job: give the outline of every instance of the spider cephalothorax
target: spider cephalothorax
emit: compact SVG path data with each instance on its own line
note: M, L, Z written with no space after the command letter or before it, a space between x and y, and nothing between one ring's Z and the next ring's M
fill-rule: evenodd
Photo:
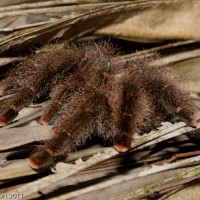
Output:
M48 52L41 52L25 59L18 66L14 68L2 82L2 86L0 89L0 95L9 94L13 94L11 98L5 99L0 108L0 125L3 126L10 122L24 106L28 106L32 101L44 95L49 95L50 99L44 108L40 121L43 124L53 123L53 127L51 131L52 137L45 142L44 146L36 150L29 159L29 163L32 168L38 169L51 166L57 156L63 155L73 150L76 145L83 143L93 134L97 134L105 140L112 140L116 148L120 151L124 151L128 149L133 134L147 132L159 126L162 121L177 116L191 126L195 126L196 122L193 118L196 108L193 102L187 94L176 86L172 79L164 68L150 65L151 59L138 58L131 62L114 62L113 57L117 55L114 48L110 45L106 43L89 43L80 45L70 44L64 46L64 48Z

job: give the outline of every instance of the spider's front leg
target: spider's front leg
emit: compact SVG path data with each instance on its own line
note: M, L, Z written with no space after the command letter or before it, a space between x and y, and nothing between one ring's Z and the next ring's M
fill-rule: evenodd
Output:
M69 153L75 149L76 145L83 143L91 136L95 129L95 122L96 118L100 112L102 104L105 102L105 98L101 95L96 93L92 90L84 90L82 91L78 91L74 96L72 101L65 104L63 108L63 112L57 118L55 122L51 132L53 136L47 141L46 141L43 147L38 149L35 153L33 153L29 159L29 164L32 168L37 169L48 168L54 164L55 160L61 156L65 155Z
M108 103L105 94L108 90L108 87L106 90L107 80L110 76L107 77L108 71L104 65L106 64L105 60L109 60L110 53L112 56L112 50L110 49L104 44L99 45L95 44L89 44L84 47L86 53L76 72L69 78L59 86L54 88L55 91L51 93L51 97L52 97L41 118L41 123L49 123L57 115L57 119L54 121L54 125L51 131L53 137L45 143L43 147L38 150L30 157L29 162L30 166L35 169L39 169L51 166L57 158L70 152L80 143L84 143L91 134L96 133L106 139L112 139L118 132L115 127L119 124L117 114L116 112L113 113L114 123L108 123L111 121L107 118L106 114L110 115ZM114 99L118 106L119 104L118 99ZM59 116L55 113L60 112ZM117 93L115 93L116 98Z
M0 91L1 95L11 94L12 96L6 99L0 107L0 126L3 126L14 119L20 110L24 107L30 105L32 101L37 99L39 97L49 93L54 84L54 79L57 73L62 70L66 71L72 66L71 63L75 66L77 61L78 64L82 57L83 52L78 50L74 47L68 46L68 49L64 49L56 50L52 52L45 52L38 55L36 54L29 58L27 58L23 61L10 72L8 77L7 77L2 81ZM74 57L76 54L76 60Z
M54 123L56 118L61 110L63 105L67 102L69 102L73 95L80 89L81 85L83 85L84 81L84 79L80 76L76 74L74 74L69 77L68 77L66 81L62 81L56 85L50 94L50 99L43 111L43 113L40 119L40 123L45 125Z

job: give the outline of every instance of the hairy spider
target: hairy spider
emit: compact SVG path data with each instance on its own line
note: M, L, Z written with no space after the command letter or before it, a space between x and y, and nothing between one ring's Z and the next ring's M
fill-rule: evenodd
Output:
M72 151L77 144L84 143L93 133L104 139L113 141L115 148L120 151L125 151L129 148L133 134L147 132L159 126L162 121L177 117L195 128L196 122L193 117L196 111L196 106L187 93L183 91L174 83L173 79L163 67L152 66L149 64L154 58L149 59L145 58L138 58L131 62L114 62L112 58L117 55L116 50L109 44L104 42L98 43L91 42L86 44L65 44L63 48L32 55L24 60L13 69L3 81L0 90L0 95L13 94L11 98L7 98L0 107L0 126L3 126L14 119L20 110L24 107L29 105L35 100L44 95L49 95L50 99L44 108L40 121L43 124L53 124L51 131L52 137L48 140L30 156L29 163L32 168L37 169L52 166L58 156L64 155Z

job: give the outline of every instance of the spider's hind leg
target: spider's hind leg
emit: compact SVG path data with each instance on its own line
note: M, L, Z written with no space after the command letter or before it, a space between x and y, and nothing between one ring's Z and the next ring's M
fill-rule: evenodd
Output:
M143 76L144 82L145 86L146 84L146 89L149 95L152 99L152 102L159 108L161 113L162 113L169 118L177 118L182 121L183 121L192 127L196 127L197 122L196 121L193 117L197 110L195 103L189 95L175 84L173 80L167 72L159 67L153 67L149 66L145 68Z
M182 91L175 85L169 85L169 86L163 89L164 93L163 97L161 97L161 103L164 108L168 111L170 118L171 116L171 122L172 120L177 118L177 119L182 121L194 128L195 128L197 123L195 119L193 117L196 111L196 108L195 103L191 98L189 95Z
M138 73L137 69L134 68L124 69L122 78L124 87L122 104L121 107L121 133L116 137L116 141L115 148L119 151L126 151L130 146L133 139L133 134L141 134L145 132L148 132L161 124L161 122L163 119L161 114L155 112L155 107L152 103L144 86L140 76Z

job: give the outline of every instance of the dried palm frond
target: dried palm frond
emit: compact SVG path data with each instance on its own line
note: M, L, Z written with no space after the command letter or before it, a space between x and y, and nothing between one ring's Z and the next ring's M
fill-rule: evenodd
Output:
M200 131L200 113L196 113L197 125L196 129L189 127L183 122L173 124L166 122L157 130L141 136L135 136L131 146L131 151L121 154L112 147L104 147L100 145L89 144L85 146L77 146L77 152L70 153L65 162L60 162L48 172L40 173L32 170L27 163L27 158L36 146L38 146L49 137L48 133L51 126L44 126L37 124L37 120L41 116L43 104L38 103L28 108L22 110L16 120L0 130L0 182L1 186L0 193L7 195L13 193L22 195L24 199L95 199L139 199L143 198L164 199L169 199L188 188L198 188L196 183L199 179L200 157L198 135ZM57 43L57 41L86 41L91 39L96 40L112 40L118 47L122 46L122 51L129 52L124 56L115 57L115 62L129 62L139 57L147 57L157 51L161 56L155 64L159 66L163 64L168 65L178 78L179 84L182 84L195 100L200 109L200 82L199 73L200 53L199 42L200 32L199 25L200 3L196 1L168 1L163 0L155 1L146 0L140 1L57 1L21 1L0 1L0 60L0 79L24 57L30 54L34 48L38 54L46 43ZM194 199L198 199L200 191L195 189ZM0 101L4 101L4 96ZM135 52L138 48L140 51Z

